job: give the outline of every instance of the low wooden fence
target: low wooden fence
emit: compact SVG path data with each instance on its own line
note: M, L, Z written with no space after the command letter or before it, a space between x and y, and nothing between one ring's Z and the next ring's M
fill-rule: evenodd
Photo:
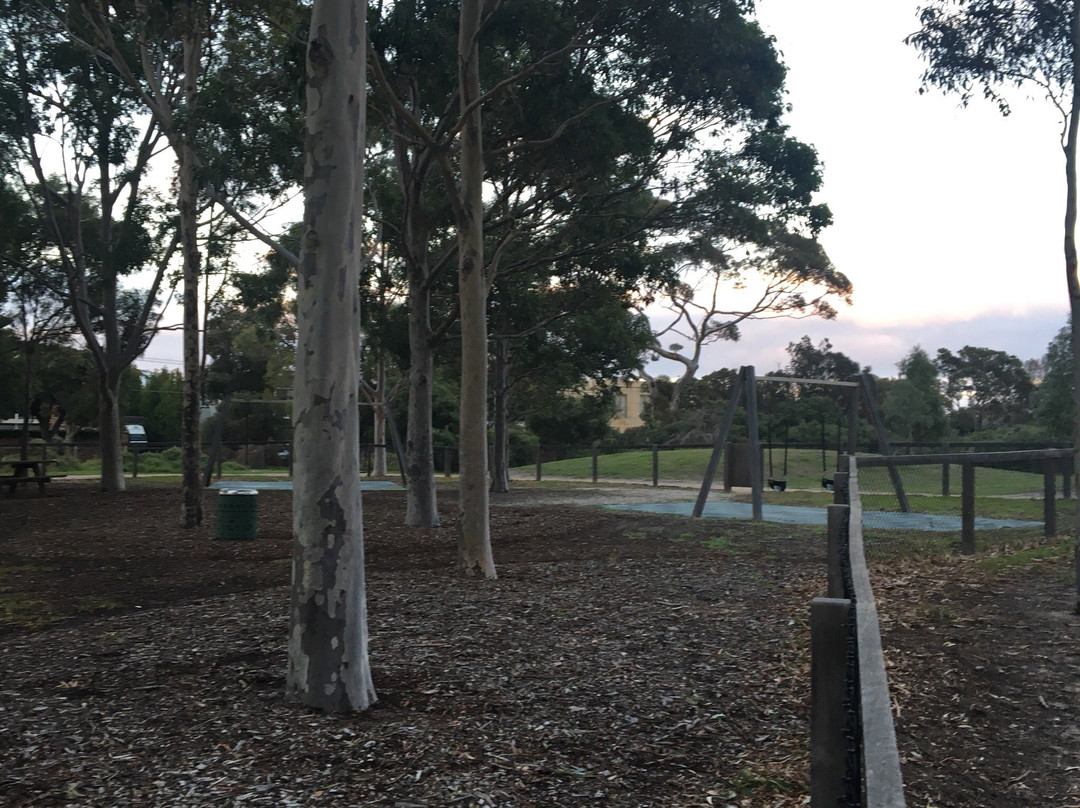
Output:
M851 462L848 474L836 473L835 504L828 508L828 597L813 599L811 611L811 805L815 808L902 808L906 805L876 606L864 556L857 464Z
M1057 478L1061 478L1064 497L1071 498L1075 455L1071 448L994 452L967 452L883 457L857 457L857 464L861 469L887 468L896 481L901 511L908 511L899 472L902 468L916 466L941 466L942 496L948 497L951 492L951 468L959 465L961 472L961 553L968 554L975 553L976 485L975 468L984 468L1026 473L1040 478L1043 502L1044 535L1051 537L1058 534L1057 513Z

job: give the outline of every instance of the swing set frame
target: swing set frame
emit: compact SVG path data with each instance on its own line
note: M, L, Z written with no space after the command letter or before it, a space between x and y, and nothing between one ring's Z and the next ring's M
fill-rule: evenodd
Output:
M742 366L734 381L730 397L714 440L713 450L692 513L693 517L701 517L740 403L745 405L748 436L752 503L752 518L757 521L762 520L763 473L756 386L760 382L842 387L849 389L851 397L848 418L846 453L850 457L856 453L860 405L865 403L883 455L887 457L893 455L885 431L883 419L877 407L871 379L863 372L850 381L804 378L766 375L758 377L753 366ZM909 512L909 505L897 467L892 463L887 463L890 478L902 511Z

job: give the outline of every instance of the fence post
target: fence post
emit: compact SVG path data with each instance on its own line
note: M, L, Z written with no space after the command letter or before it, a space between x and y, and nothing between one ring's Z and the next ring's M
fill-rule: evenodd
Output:
M850 506L843 504L835 504L827 506L827 566L828 598L842 598L844 594L842 563L842 553L843 547L846 543L847 532L850 515Z
M942 497L950 497L950 463L944 462L942 468Z
M830 808L843 804L846 796L845 777L847 770L847 717L845 704L848 688L848 632L852 605L849 599L813 598L811 613L811 808Z
M657 444L651 444L652 458L652 483L653 487L658 487L659 475L659 462L658 464L659 453Z
M535 451L535 478L538 483L542 480L542 447L538 444Z
M592 446L592 483L598 483L598 465L599 443L595 441Z
M975 465L970 462L962 462L962 469L961 516L962 520L961 543L960 549L962 554L973 554L975 550Z
M1055 472L1051 470L1046 470L1043 475L1044 489L1044 536L1049 537L1053 537L1057 535L1056 513L1056 476Z
M845 471L839 471L834 473L834 504L843 505L849 504L849 482L848 484L849 473ZM847 455L841 457L841 468L848 468Z

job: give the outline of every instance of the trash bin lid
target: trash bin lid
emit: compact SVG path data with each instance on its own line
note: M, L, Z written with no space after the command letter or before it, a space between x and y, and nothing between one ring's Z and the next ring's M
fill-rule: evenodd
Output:
M243 489L221 489L219 496L234 495L258 495L258 490L245 488Z

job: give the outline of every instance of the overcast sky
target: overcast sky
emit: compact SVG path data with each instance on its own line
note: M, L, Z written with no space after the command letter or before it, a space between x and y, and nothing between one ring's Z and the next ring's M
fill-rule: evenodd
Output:
M746 323L740 343L721 343L709 349L702 372L749 363L770 371L786 364L786 346L807 333L815 342L827 336L836 348L883 376L896 375L896 363L917 343L933 355L940 346L955 350L968 344L1007 351L1024 359L1042 356L1050 339L1065 323L1068 310L1062 248L1065 191L1059 117L1047 102L1018 96L1012 116L1002 117L995 107L982 101L963 110L956 99L934 91L919 95L923 65L916 51L902 40L917 29L917 1L871 2L857 0L758 0L758 19L774 38L788 68L789 121L794 135L816 147L824 165L824 189L819 198L832 208L835 223L821 237L833 261L855 284L854 306L842 308L836 321L788 320Z

